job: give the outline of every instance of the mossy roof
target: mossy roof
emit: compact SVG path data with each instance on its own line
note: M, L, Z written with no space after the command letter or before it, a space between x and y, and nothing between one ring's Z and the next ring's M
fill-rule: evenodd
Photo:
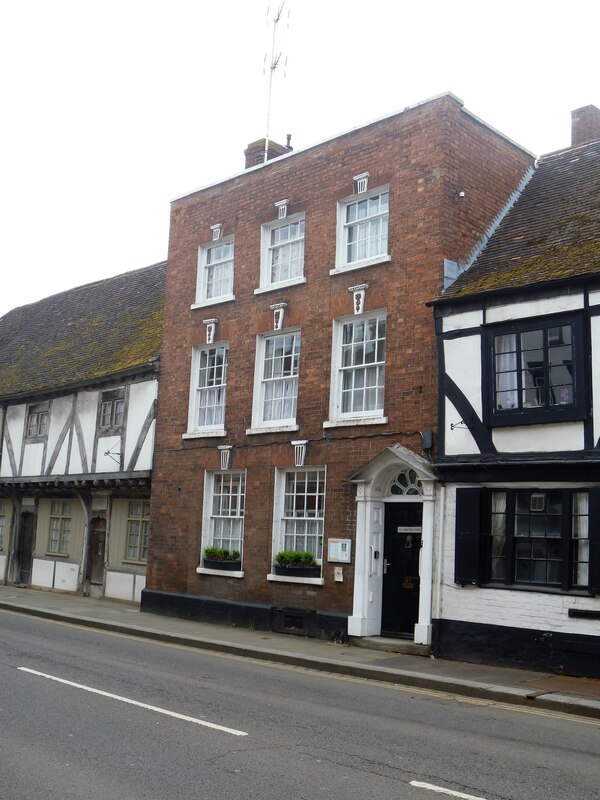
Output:
M115 376L149 369L159 353L162 332L166 262L157 264L63 292L15 309L0 318L0 399L48 393L70 387L101 382Z
M469 296L499 290L532 285L600 272L600 139L586 144L549 154L539 159L536 172L479 257L443 294L440 299Z

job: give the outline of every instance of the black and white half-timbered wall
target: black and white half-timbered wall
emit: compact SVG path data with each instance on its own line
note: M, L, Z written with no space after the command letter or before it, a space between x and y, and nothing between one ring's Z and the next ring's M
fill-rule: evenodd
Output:
M164 263L64 292L7 313L0 321L0 582L138 601L144 587L149 530L150 486L154 439L158 357L162 327L165 268Z
M600 110L590 105L573 113L573 146L540 158L536 171L481 253L434 304L440 363L439 450L437 469L444 483L444 520L440 535L440 580L435 592L434 648L439 656L538 667L570 674L600 677Z

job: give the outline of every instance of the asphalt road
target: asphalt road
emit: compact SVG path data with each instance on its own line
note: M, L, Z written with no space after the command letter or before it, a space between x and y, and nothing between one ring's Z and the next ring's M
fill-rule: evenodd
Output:
M0 611L0 800L147 800L239 798L246 800L313 800L320 798L351 800L435 800L446 797L523 800L600 800L600 721L590 720L315 673L87 630Z

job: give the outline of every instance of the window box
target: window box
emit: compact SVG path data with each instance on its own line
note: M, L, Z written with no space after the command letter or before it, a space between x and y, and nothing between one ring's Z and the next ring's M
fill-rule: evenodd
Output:
M321 569L318 565L313 567L298 567L274 565L274 575L293 577L320 577Z
M203 564L204 568L236 572L241 571L241 559L231 560L225 560L217 558L210 558L205 556L203 559Z
M274 573L276 575L292 577L320 577L321 569L312 553L305 551L281 551L275 556Z

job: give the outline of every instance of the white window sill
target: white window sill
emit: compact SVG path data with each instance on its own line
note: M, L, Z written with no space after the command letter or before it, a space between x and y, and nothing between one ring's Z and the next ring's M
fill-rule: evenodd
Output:
M224 296L202 300L195 303L190 306L191 309L197 309L224 303L229 302L235 300L235 295L232 294Z
M284 425L280 425L257 427L246 429L246 435L252 435L268 433L283 432L295 432L299 430L299 426L296 424Z
M306 278L303 276L263 286L260 287L254 290L254 294L261 294L274 291L276 290L306 283Z
M388 420L387 416L382 416L380 417L343 418L324 421L323 424L323 428L328 428L348 426L377 425L387 424Z
M244 571L232 571L217 569L212 569L198 566L195 571L199 574L223 577L235 578L237 579L244 578Z
M374 265L389 262L391 261L391 255L386 255L384 256L379 256L361 260L350 264L337 266L329 271L329 275L336 275L346 273L354 270L361 269Z
M206 438L222 437L226 436L226 430L221 428L222 429L210 429L188 432L182 434L182 439L187 440L189 439Z
M324 585L324 580L322 577L318 578L302 577L294 577L278 575L272 573L267 575L267 581L276 582L300 584L320 585Z

